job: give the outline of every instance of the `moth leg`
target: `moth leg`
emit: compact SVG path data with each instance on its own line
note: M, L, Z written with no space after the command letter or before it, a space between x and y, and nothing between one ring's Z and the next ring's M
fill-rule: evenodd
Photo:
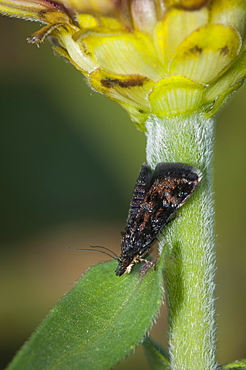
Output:
M140 271L140 277L143 278L150 269L154 267L155 270L156 266L157 259L148 260L144 259L141 259L141 262L145 262L144 263L141 268Z
M148 271L152 268L154 267L155 269L156 265L157 259L152 258L151 260L147 260L146 258L142 258L147 255L151 252L152 248L151 246L147 248L142 255L137 258L136 262L143 262L143 264L140 269L140 277L143 278Z
M141 255L139 255L135 256L131 263L128 265L124 273L130 273L133 267L136 263L145 262L143 263L151 262L149 261L144 258L143 257L147 255L149 252L151 248L152 247L148 247L148 249L147 247Z
M173 221L177 218L181 217L183 215L175 215L169 219L166 224L167 225Z

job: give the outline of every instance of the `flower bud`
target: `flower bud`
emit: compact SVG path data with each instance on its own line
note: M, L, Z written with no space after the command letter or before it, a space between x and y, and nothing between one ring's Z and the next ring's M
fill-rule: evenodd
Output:
M242 83L246 75L245 35L246 0L86 0L67 0L57 2L40 0L0 0L0 13L44 22L46 26L29 37L29 42L40 44L48 35L53 42L55 51L62 55L84 74L92 88L118 102L128 111L131 117L142 130L149 113L162 118L180 115L188 115L199 112L210 116L217 112L228 98Z

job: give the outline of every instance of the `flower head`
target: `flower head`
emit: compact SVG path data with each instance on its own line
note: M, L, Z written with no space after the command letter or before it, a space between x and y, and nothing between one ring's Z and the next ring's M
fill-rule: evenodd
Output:
M130 114L133 120L142 128L149 113L163 118L178 115L188 115L198 110L208 115L213 115L242 83L246 75L246 53L244 41L245 37L246 0L65 0L61 1L41 0L0 0L0 12L9 15L39 21L47 25L28 38L29 42L39 44L48 36L52 41L55 51L67 58L79 70L84 74L92 88L119 102Z

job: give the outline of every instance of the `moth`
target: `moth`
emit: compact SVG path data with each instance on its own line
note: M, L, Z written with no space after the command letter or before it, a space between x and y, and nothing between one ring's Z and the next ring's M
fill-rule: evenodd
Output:
M133 193L125 229L122 234L121 245L121 255L117 258L118 262L118 266L116 270L116 275L119 276L130 272L135 263L143 261L148 261L142 258L149 252L152 242L156 239L158 234L172 219L177 210L188 200L194 191L201 179L201 174L196 168L190 165L181 163L159 163L153 173L147 164L142 165Z

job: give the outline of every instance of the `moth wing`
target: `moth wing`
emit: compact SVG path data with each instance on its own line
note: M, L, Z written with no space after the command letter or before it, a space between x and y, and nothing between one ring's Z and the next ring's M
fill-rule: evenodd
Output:
M149 166L148 165L144 163L141 167L140 172L135 185L133 192L128 215L126 223L126 229L130 228L143 201L149 189L152 176L152 173Z
M130 236L132 245L144 248L154 241L157 235L175 213L189 198L195 189L200 179L197 171L193 166L176 163L160 163L157 167L150 179L150 186L135 213L131 225Z

